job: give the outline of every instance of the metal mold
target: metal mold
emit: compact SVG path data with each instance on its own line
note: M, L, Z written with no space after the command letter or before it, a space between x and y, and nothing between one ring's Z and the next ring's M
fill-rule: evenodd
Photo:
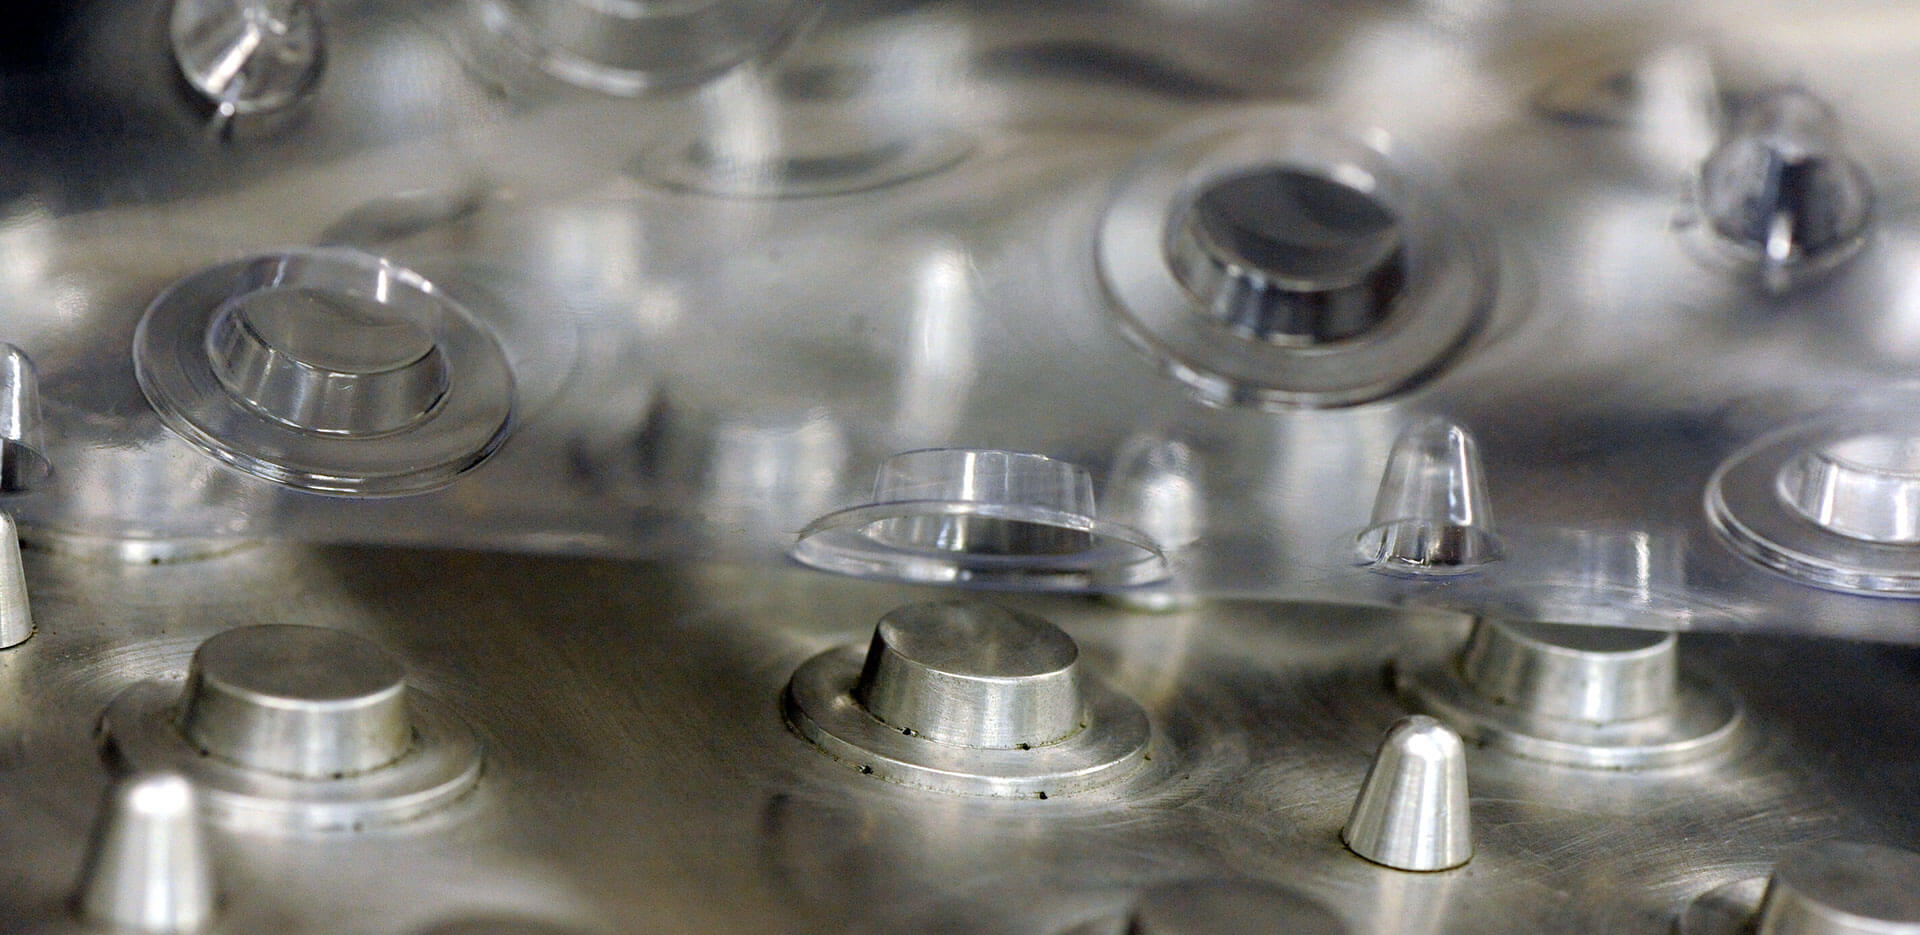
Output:
M911 605L883 617L865 657L854 646L831 650L808 660L792 677L785 696L786 719L796 732L834 758L882 779L939 791L1042 799L1079 792L1122 779L1142 764L1149 737L1149 723L1138 705L1081 672L1073 640L1044 619L988 604L974 602Z
M0 650L16 646L28 640L35 632L17 525L9 514L0 511Z
M1349 131L1328 118L1305 110L1265 110L1219 116L1187 127L1139 157L1118 183L1099 229L1095 253L1099 279L1122 331L1207 402L1275 407L1352 405L1399 393L1435 375L1479 331L1492 306L1495 276L1491 250L1421 170L1381 135Z
M1091 478L1083 468L1037 454L978 449L932 449L892 455L880 469L869 503L833 512L801 530L791 555L802 564L843 574L906 581L1036 589L1120 587L1153 583L1167 577L1166 560L1157 546L1133 528L1096 519Z
M1161 884L1140 893L1126 914L1090 921L1065 929L1060 935L1231 935L1253 931L1281 931L1298 935L1344 935L1352 930L1343 918L1303 894L1262 883L1238 880L1208 880Z
M72 906L79 918L124 932L183 935L207 928L216 914L218 897L213 862L202 826L201 798L191 782L173 773L128 776L109 789L93 832Z
M1433 718L1414 714L1391 726L1363 781L1351 813L1341 833L1342 841L1357 855L1380 865L1407 871L1440 871L1464 865L1472 858L1473 840L1464 744L1454 731Z
M21 349L10 344L0 343L0 494L23 493L40 486L52 472L46 453L46 444L38 374L31 360Z
M1795 848L1782 856L1769 876L1744 878L1716 887L1690 901L1675 921L1677 935L1910 935L1920 931L1920 854L1885 846L1828 840Z
M142 682L119 694L104 713L99 727L109 759L127 770L179 772L200 786L212 818L225 826L274 830L336 831L400 823L445 807L470 791L480 776L480 747L472 731L440 702L403 686L398 665L368 642L349 635L314 627L262 626L227 631L208 640L197 653L184 691L167 682Z
M1442 666L1399 665L1395 671L1396 686L1412 705L1448 723L1478 745L1533 759L1591 768L1622 769L1666 767L1698 762L1727 749L1742 722L1739 706L1720 685L1678 667L1677 640L1672 633L1483 619L1477 622L1463 654Z
M248 473L295 488L342 495L373 496L414 493L445 485L492 454L506 438L513 404L514 381L506 359L490 335L461 307L418 274L380 258L340 248L260 256L216 266L180 280L153 301L135 334L134 361L141 388L168 427L207 453Z

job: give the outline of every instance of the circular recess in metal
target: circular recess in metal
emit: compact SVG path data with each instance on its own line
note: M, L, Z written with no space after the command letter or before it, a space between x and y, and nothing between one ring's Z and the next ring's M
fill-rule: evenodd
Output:
M1632 632L1580 625L1481 620L1462 654L1440 665L1394 667L1396 687L1410 704L1444 721L1481 746L1536 760L1600 769L1657 768L1695 762L1719 752L1736 737L1741 718L1739 706L1723 687L1677 666L1677 639L1670 633Z
M1757 935L1920 935L1920 854L1884 846L1847 842L1827 841L1800 847L1781 857L1770 876L1754 929Z
M282 110L311 95L323 72L324 48L319 18L309 0L174 0L170 16L170 39L174 58L183 79L224 117L242 117Z
M1141 156L1120 180L1100 227L1094 260L1116 318L1130 338L1209 403L1286 407L1351 405L1385 397L1425 381L1448 363L1481 328L1493 304L1495 275L1492 251L1436 187L1433 176L1376 131L1352 133L1320 114L1296 108L1225 115L1188 128Z
M912 582L965 584L1003 588L1076 589L1147 584L1166 579L1169 570L1162 552L1147 536L1127 526L1097 520L1090 476L1079 466L1034 454L983 449L929 449L893 455L881 466L870 502L826 515L803 528L791 554L801 564L841 574Z
M405 687L399 665L373 644L348 634L312 627L264 626L239 628L210 638L198 651L184 688L172 682L143 682L123 691L109 706L99 725L110 759L129 771L175 771L190 778L205 794L209 815L229 826L275 830L332 831L393 824L410 820L450 804L471 789L481 773L480 746L472 730L440 702Z
M1753 935L1755 918L1767 886L1767 877L1756 876L1733 881L1711 889L1690 901L1675 921L1676 935Z
M1250 932L1284 932L1293 935L1343 935L1351 929L1341 917L1304 895L1254 881L1208 880L1163 884L1143 890L1126 913L1084 922L1067 929L1060 935L1243 935Z
M885 780L945 792L1043 798L1079 792L1122 779L1143 763L1150 732L1145 712L1121 694L1079 672L1077 647L1065 633L1041 618L977 601L904 606L883 618L864 657L856 646L829 650L804 663L791 678L784 701L786 719L795 731L832 757Z
M215 266L174 283L151 304L135 335L134 360L141 388L169 428L226 464L290 487L332 494L374 496L415 493L442 486L488 457L507 437L515 386L508 363L495 341L467 312L419 274L377 257L342 248L265 255Z
M814 14L818 0L476 0L484 26L550 75L577 86L622 97L698 83L781 48Z
M1890 413L1843 416L1789 427L1763 437L1729 457L1713 474L1706 488L1705 507L1711 526L1738 554L1766 568L1821 587L1864 594L1907 597L1920 596L1920 519L1913 512L1920 504L1920 438L1910 414Z

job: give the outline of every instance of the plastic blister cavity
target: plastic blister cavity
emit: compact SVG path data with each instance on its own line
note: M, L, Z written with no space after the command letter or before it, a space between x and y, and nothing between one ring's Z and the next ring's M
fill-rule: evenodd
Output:
M816 9L813 0L514 0L479 0L484 25L548 73L574 85L609 94L628 96L651 90L698 83L772 51L788 40Z
M1710 479L1706 496L1707 515L1714 528L1737 553L1770 569L1816 585L1844 591L1895 596L1920 596L1920 435L1909 414L1875 411L1834 416L1780 430L1760 439L1728 458Z
M1035 454L983 449L929 449L893 455L881 466L870 502L829 514L805 527L792 551L793 558L809 566L850 575L908 581L1049 589L1119 587L1157 582L1168 575L1161 549L1136 529L1096 519L1091 477L1081 467Z
M464 308L445 297L426 278L381 258L346 250L321 250L267 255L216 266L180 280L153 302L136 332L134 358L141 387L166 425L213 456L257 476L303 490L367 496L412 493L443 485L489 456L503 442L510 423L514 384L507 362L494 340Z
M1100 228L1096 254L1099 276L1122 327L1132 339L1209 402L1277 407L1350 405L1391 395L1432 377L1480 329L1492 303L1495 279L1491 253L1422 170L1378 133L1352 134L1310 111L1282 110L1225 116L1191 127L1143 155L1121 180Z
M0 343L0 494L22 493L33 489L49 476L52 467L45 453L44 428L37 373L32 362L22 350L10 344Z
M1357 537L1358 552L1371 570L1409 575L1451 575L1474 571L1502 556L1502 542L1494 533L1477 442L1463 427L1437 417L1408 426L1396 442L1382 477L1369 527Z
M176 0L170 14L170 38L174 58L187 85L209 102L221 118L245 117L284 110L309 96L318 84L324 66L324 49L320 23L312 3L302 0Z
M1784 289L1807 276L1829 270L1854 254L1865 240L1872 214L1873 194L1865 172L1843 151L1835 115L1824 102L1799 89L1780 89L1767 93L1743 109L1731 130L1701 165L1697 189L1700 234L1718 254L1756 270L1763 284L1772 289Z

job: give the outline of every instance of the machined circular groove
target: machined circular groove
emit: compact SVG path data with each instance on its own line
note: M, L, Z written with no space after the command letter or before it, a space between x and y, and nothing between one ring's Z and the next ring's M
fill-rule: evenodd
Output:
M1920 545L1852 537L1822 527L1788 502L1779 489L1782 472L1807 455L1848 440L1877 433L1912 435L1911 415L1897 414L1886 416L1843 417L1788 428L1765 436L1729 457L1713 474L1706 488L1705 509L1710 523L1722 540L1743 557L1763 567L1813 585L1841 591L1893 597L1920 597Z
M442 703L411 689L406 696L413 733L410 751L390 765L336 778L306 779L250 768L198 750L183 734L179 725L181 684L151 680L128 688L110 704L99 725L108 757L130 771L178 771L202 789L210 819L230 827L281 831L345 831L403 823L448 806L472 790L481 775L481 745L472 730Z
M1143 157L1122 179L1102 220L1093 254L1099 280L1123 333L1208 402L1278 407L1355 405L1384 397L1424 382L1453 360L1482 327L1494 304L1496 275L1492 251L1471 223L1429 183L1431 178L1382 145L1349 134L1325 118L1302 110L1233 115L1197 127ZM1405 232L1404 274L1390 307L1366 329L1333 342L1298 344L1252 338L1217 319L1183 284L1173 268L1167 231L1201 190L1236 175L1259 170L1287 170L1340 181L1381 200L1400 218Z
M1690 901L1675 920L1675 935L1751 935L1756 917L1767 887L1768 877L1754 876L1726 883L1707 891Z
M1010 749L979 748L932 741L878 721L858 704L853 693L864 663L864 648L851 646L828 651L810 659L795 672L782 703L789 726L825 753L855 768L887 781L944 792L1012 797L1044 798L1081 792L1122 779L1140 767L1145 759L1151 730L1145 714L1132 700L1091 678L1081 682L1086 714L1079 730L1053 743Z
M1451 725L1465 738L1484 748L1499 750L1530 759L1598 769L1631 769L1676 766L1695 762L1720 752L1736 737L1742 716L1738 703L1719 685L1683 668L1673 709L1658 715L1604 723L1547 717L1486 698L1461 679L1456 662L1418 667L1395 665L1395 687L1411 705Z

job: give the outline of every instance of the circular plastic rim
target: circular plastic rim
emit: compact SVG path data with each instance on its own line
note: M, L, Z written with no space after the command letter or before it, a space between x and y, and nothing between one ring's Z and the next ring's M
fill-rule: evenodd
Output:
M351 496L384 496L417 493L443 486L489 457L504 442L512 424L514 381L507 361L494 339L462 308L421 275L378 257L343 248L263 254L206 268L169 286L148 308L135 333L133 359L140 388L166 427L213 457L257 477L298 489ZM203 342L224 303L258 290L305 288L341 293L343 286L363 299L392 305L396 293L433 311L437 320L426 324L446 362L448 388L435 409L401 431L368 436L341 436L300 429L269 417L231 395L216 374Z
M766 17L758 34L726 37L737 41L708 50L696 61L676 67L630 67L602 61L539 36L539 28L517 9L525 0L479 0L480 23L546 74L577 87L613 96L632 97L654 91L697 85L751 61L768 56L790 43L817 14L819 4L810 0L774 0L774 14ZM586 0L573 0L579 7L570 26L587 35L617 33L621 28L636 29L631 21L648 17L694 19L712 13L712 20L696 23L708 36L729 26L724 7L740 7L743 0L682 0L650 4L644 17L623 16L618 8ZM668 25L688 35L689 25L681 22Z
M1087 790L1121 780L1143 764L1150 735L1148 718L1136 703L1091 677L1082 682L1086 708L1081 729L1053 743L1010 749L984 748L945 743L907 734L874 718L854 700L853 692L865 661L865 647L848 646L827 651L808 660L794 674L783 697L783 711L790 728L829 756L884 780L943 792L1043 799Z
M1438 717L1478 744L1526 758L1565 765L1601 769L1659 768L1693 763L1720 752L1736 736L1743 717L1739 704L1721 687L1682 667L1673 710L1664 714L1604 724L1535 715L1515 707L1494 702L1475 692L1458 674L1456 661L1450 659L1445 665L1419 668L1396 664L1393 679L1400 694L1420 710Z
M202 753L185 738L177 724L181 685L154 681L133 685L113 700L100 721L100 730L109 756L131 771L174 770L190 778L204 793L210 817L232 828L305 831L345 831L401 823L443 808L469 792L479 780L482 761L480 743L471 729L439 701L409 688L407 705L414 736L409 752L387 766L335 779L304 779L253 769Z
M1101 221L1094 256L1099 283L1124 334L1212 405L1245 404L1273 408L1346 406L1376 400L1426 381L1448 364L1481 329L1493 307L1495 274L1492 253L1478 234L1426 181L1431 177L1394 152L1383 135L1352 136L1318 113L1295 108L1222 116L1189 128L1141 156L1123 175ZM1343 180L1357 172L1375 187L1372 192L1400 215L1406 231L1406 274L1403 289L1384 318L1371 330L1343 340L1296 347L1246 338L1206 314L1183 287L1169 265L1165 241L1169 222L1207 185L1234 174L1267 167L1284 167Z
M1912 434L1912 419L1889 415L1855 417L1789 427L1765 436L1733 454L1717 468L1707 484L1704 502L1707 519L1722 541L1742 557L1765 568L1809 584L1833 590L1868 595L1910 598L1920 597L1920 546L1855 538L1824 529L1782 498L1777 485L1782 471L1799 456L1871 433Z
M1081 514L1025 505L942 500L905 500L856 506L829 514L804 527L791 553L794 559L811 567L857 577L912 582L1040 589L1080 589L1145 585L1165 580L1170 575L1164 555L1144 534L1123 525L1099 521ZM984 554L891 546L865 535L864 530L884 521L927 517L977 517L1085 533L1091 538L1087 549L1063 554Z

